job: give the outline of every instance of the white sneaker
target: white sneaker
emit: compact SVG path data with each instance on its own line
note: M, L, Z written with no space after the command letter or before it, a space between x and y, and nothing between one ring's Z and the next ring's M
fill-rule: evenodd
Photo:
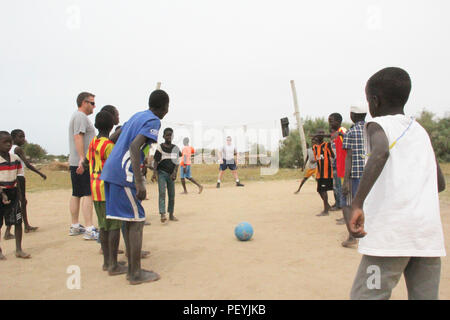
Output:
M69 235L72 236L84 234L86 230L85 227L80 224L78 228L73 227L71 226L70 228Z
M90 231L88 230L86 230L83 237L86 240L98 240L99 236L99 233L94 229Z

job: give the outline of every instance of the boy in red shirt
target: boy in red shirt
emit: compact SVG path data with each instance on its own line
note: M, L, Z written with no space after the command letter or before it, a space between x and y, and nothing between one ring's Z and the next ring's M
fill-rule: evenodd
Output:
M347 130L341 125L343 120L342 116L338 113L333 113L328 117L329 126L331 133L331 139L335 152L336 157L334 161L333 170L335 166L336 171L334 177L333 176L335 199L336 197L336 205L335 210L338 210L345 206L345 199L342 194L342 185L345 174L345 162L347 151L343 147L343 139L345 134ZM342 224L344 223L344 219L339 219L339 223Z

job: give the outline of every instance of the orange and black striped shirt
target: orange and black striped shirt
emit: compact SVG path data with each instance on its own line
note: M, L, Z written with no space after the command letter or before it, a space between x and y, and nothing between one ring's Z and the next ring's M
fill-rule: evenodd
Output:
M104 184L103 180L100 180L100 176L105 162L112 150L114 146L113 142L107 138L103 137L99 138L98 137L94 137L89 146L88 151L86 158L88 159L89 163L92 196L94 201L106 201L105 197Z
M328 179L333 178L333 174L331 158L333 153L331 148L331 144L328 142L323 142L322 144L313 146L313 150L315 158L317 162L317 169L316 178Z

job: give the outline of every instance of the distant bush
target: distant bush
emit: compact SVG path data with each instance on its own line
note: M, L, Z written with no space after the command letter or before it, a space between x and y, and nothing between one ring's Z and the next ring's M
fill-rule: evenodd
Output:
M69 155L48 155L48 154L44 156L43 159L47 161L52 161L67 162L69 157L67 156Z
M42 160L47 153L47 151L39 145L38 144L30 143L26 143L23 148L26 155L32 160Z
M47 165L47 168L52 171L70 171L70 168L68 163L66 162L57 162L55 161Z
M440 119L435 117L433 113L424 109L416 119L426 130L430 137L433 147L435 153L437 158L441 162L450 162L450 145L449 141L450 137L450 116L448 115Z

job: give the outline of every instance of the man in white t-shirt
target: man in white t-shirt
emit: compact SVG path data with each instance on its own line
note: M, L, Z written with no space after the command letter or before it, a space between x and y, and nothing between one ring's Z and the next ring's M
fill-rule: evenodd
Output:
M219 174L216 188L220 188L221 180L226 169L230 169L234 177L236 182L236 186L243 187L244 185L240 183L238 176L237 169L237 151L234 145L232 145L232 137L228 136L225 144L221 150L219 150L218 155L220 165L219 170Z
M351 290L351 299L388 299L403 273L406 282L409 299L438 299L441 264L441 257L446 255L440 213L438 192L445 190L445 181L435 155L428 135L424 128L412 118L405 116L403 108L408 99L411 88L411 80L407 72L399 68L386 68L373 75L368 81L366 87L366 95L372 120L366 124L364 131L366 150L366 163L360 183L350 209L344 208L349 232L355 237L360 238L358 250L363 256Z

